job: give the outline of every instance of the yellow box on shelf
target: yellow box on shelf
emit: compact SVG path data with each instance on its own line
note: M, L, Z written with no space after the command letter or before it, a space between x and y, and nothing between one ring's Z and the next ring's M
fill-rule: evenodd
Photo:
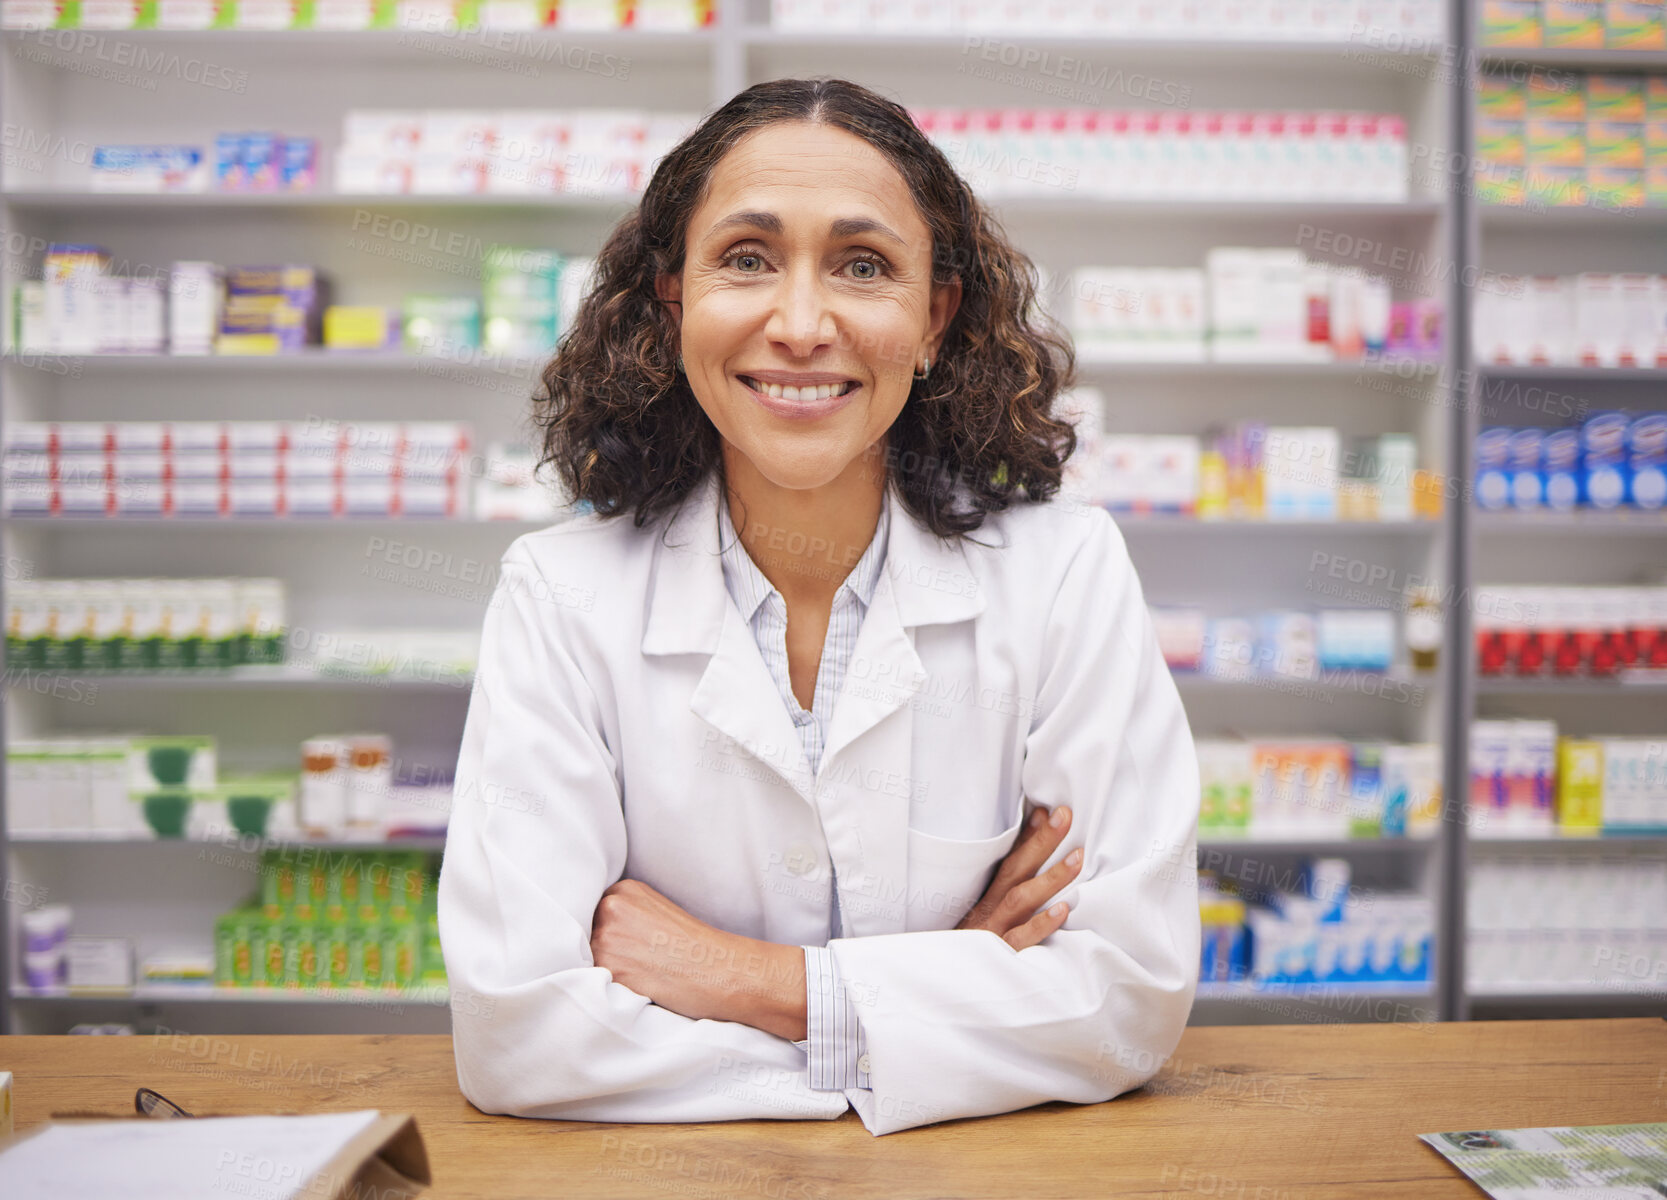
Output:
M1564 737L1558 740L1558 754L1557 820L1560 830L1565 834L1595 836L1601 835L1603 820L1602 805L1604 773L1603 745L1599 742Z

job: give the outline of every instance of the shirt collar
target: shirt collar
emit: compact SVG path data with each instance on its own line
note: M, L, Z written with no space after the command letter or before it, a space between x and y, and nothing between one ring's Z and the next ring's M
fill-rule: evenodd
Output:
M733 526L727 503L721 491L717 503L724 582L743 617L749 622L770 596L779 593L757 566L742 544ZM839 591L849 591L867 608L871 603L884 563L889 531L891 498L889 485L883 490L881 511L871 542L841 585Z

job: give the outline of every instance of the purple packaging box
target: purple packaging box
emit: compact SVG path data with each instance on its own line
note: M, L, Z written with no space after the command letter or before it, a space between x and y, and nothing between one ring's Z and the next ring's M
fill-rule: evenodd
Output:
M278 134L254 132L243 135L243 159L247 190L258 192L269 192L278 190L281 165L279 155L280 138Z
M310 191L316 186L318 142L316 138L285 138L282 143L280 189L286 191Z

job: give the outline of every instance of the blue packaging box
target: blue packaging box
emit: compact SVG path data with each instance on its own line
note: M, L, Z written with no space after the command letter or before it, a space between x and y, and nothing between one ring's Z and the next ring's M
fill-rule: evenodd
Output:
M1630 420L1626 413L1608 412L1594 415L1583 424L1581 431L1581 446L1584 470L1583 475L1582 500L1589 507L1605 510L1616 508L1624 503L1628 493L1625 448Z
M1667 413L1652 413L1637 417L1631 422L1627 431L1628 498L1633 507L1659 511L1667 502Z
M1581 440L1579 430L1561 429L1547 432L1541 446L1542 495L1545 506L1556 511L1569 511L1578 507L1581 497Z
M1508 464L1509 439L1513 431L1508 428L1495 427L1480 430L1476 446L1476 472L1475 493L1478 506L1484 510L1497 511L1509 508L1511 491Z
M1536 510L1542 506L1543 477L1541 473L1544 430L1537 428L1516 429L1510 434L1507 445L1507 466L1510 482L1510 507L1520 510Z

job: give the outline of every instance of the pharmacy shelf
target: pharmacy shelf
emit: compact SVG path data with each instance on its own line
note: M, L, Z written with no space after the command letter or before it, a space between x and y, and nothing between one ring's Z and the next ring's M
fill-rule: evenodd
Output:
M1404 376L1409 372L1415 377L1424 371L1434 376L1441 366L1438 360L1406 358L1366 358L1355 360L1248 360L1214 359L1184 360L1128 359L1105 354L1091 346L1077 348L1076 364L1079 369L1101 375L1121 375L1232 378L1260 376L1273 377L1309 377L1327 379L1355 378L1364 375Z
M1480 51L1480 63L1486 67L1503 66L1523 63L1536 66L1585 71L1667 71L1667 51L1538 47L1511 47L1487 46Z
M1667 534L1667 512L1576 511L1572 512L1500 512L1478 513L1473 518L1473 526L1479 534L1538 536L1565 534L1608 536L1659 536Z
M1334 533L1350 536L1428 537L1441 532L1443 523L1431 520L1387 521L1355 520L1201 519L1194 517L1154 514L1134 514L1113 512L1113 517L1119 529L1128 534L1180 533L1199 536L1248 534L1256 537L1299 536Z
M1270 854L1321 854L1336 855L1360 852L1385 853L1424 853L1441 844L1436 836L1394 837L1286 838L1271 838L1210 833L1200 833L1197 844L1201 850L1247 852Z
M1316 691L1360 691L1366 694L1376 694L1375 690L1383 685L1433 690L1441 686L1443 679L1439 673L1419 674L1398 671L1377 672L1327 669L1314 678L1259 675L1243 679L1179 670L1171 671L1174 682L1183 690L1219 690L1224 691L1266 689L1282 694L1312 689Z
M1197 990L1197 999L1203 1001L1241 1001L1274 998L1308 1001L1338 997L1433 997L1433 984L1426 982L1381 981L1358 983L1317 983L1299 984L1235 982L1231 983L1201 983Z
M362 517L350 516L309 518L154 516L68 517L14 515L4 519L12 528L37 531L85 532L118 528L131 528L149 531L178 528L198 532L210 529L234 529L241 533L262 530L276 534L337 532L361 535L368 530L388 529L433 531L440 528L478 532L491 529L534 531L572 518L559 516L535 519L446 518L440 517Z
M105 192L19 189L0 193L0 199L16 213L31 215L194 212L206 209L267 213L295 210L309 211L365 208L425 210L469 210L563 212L595 219L617 219L637 204L638 196L592 196L564 193L533 195L482 194L343 193L324 190L291 193L177 192Z
M1591 697L1612 696L1667 696L1667 670L1649 675L1613 679L1595 678L1525 678L1479 677L1476 681L1476 693L1483 696L1507 696L1511 695Z
M382 689L456 693L460 700L467 700L472 687L472 674L453 673L431 678L411 676L323 671L302 665L250 666L168 672L60 672L13 665L7 671L6 682L10 687L36 689L44 678L87 687L149 691L200 690L315 689Z
M404 1004L443 1006L450 1002L449 987L438 986L398 989L367 988L357 989L320 989L233 987L202 984L142 984L120 989L32 988L15 983L9 991L12 1001L49 1002L81 1001L88 1002L176 1003L181 1002L275 1004L335 1004L377 1006Z
M1603 367L1567 364L1551 365L1478 363L1476 370L1488 378L1515 380L1585 382L1606 382L1613 381L1667 383L1667 367Z
M778 74L840 74L874 85L907 105L1040 108L1074 101L958 69L974 61L965 33L798 33L762 27L763 0L722 0L719 25L690 34L571 30L454 36L408 32L111 31L100 36L249 71L248 94L224 98L184 88L135 89L118 111L107 104L108 83L77 71L73 52L31 57L38 34L0 34L11 121L81 146L165 138L201 145L211 129L280 128L317 136L327 152L345 108L449 96L458 107L618 105L681 112L723 101L746 84ZM265 245L285 261L319 262L377 302L423 287L466 288L464 277L388 256L343 253L339 238L356 208L497 240L546 238L576 253L638 202L631 195L135 194L77 192L73 161L24 178L10 171L0 210L31 237L97 242L134 261L205 257L235 262L236 246ZM106 398L134 391L148 417L204 415L228 386L367 419L397 419L417 401L434 420L484 407L466 384L476 376L502 384L488 403L525 406L510 391L531 391L543 361L317 352L271 358L99 355L68 358L72 372L23 354L0 366L9 419L120 419ZM1450 262L1468 200L1435 187L1402 201L1100 198L1077 188L989 197L989 206L1018 242L1051 270L1078 263L1196 265L1210 245L1300 246L1303 228L1333 229ZM1464 99L1462 82L1434 68L1463 57L1434 46L1381 47L1347 42L1088 35L1028 31L984 35L1123 73L1196 84L1192 108L1397 112L1408 120L1409 148L1449 141L1447 117ZM1412 426L1434 462L1452 463L1451 411L1434 401L1458 365L1456 336L1437 361L1118 363L1079 358L1081 376L1116 394L1119 383L1151 381L1177 393L1178 422L1231 416L1382 431ZM305 714L316 704L379 711L425 709L416 752L450 753L437 728L463 716L470 680L327 675L297 665L198 673L74 675L140 715L159 705L199 714L230 744L260 735L259 719ZM273 573L306 573L288 560L316 536L322 554L340 553L343 533L495 541L551 522L13 517L0 525L41 569L75 558L67 534L115 536L142 556L154 550L171 574L224 574L231 545L271 561ZM1268 558L1306 556L1306 539L1358 539L1371 555L1420 571L1446 553L1455 519L1452 505L1438 522L1220 521L1122 515L1117 521L1155 568L1212 557L1241 535ZM1182 679L1188 702L1247 717L1283 705L1304 716L1333 713L1376 727L1384 713L1357 714L1342 693L1440 686L1440 679L1347 674L1314 681ZM151 987L144 998L253 1005L243 1024L288 1032L321 1032L354 1020L344 1004L384 1001L391 993L301 997L226 989ZM120 862L133 843L105 853L75 841L0 837L14 872L34 872L68 904L76 899L60 883L122 866L162 885L172 850ZM1203 849L1236 854L1355 854L1366 867L1432 878L1422 856L1452 839L1204 839ZM8 695L24 725L73 733L81 712L28 694L42 679L20 670ZM574 46L632 60L629 77L583 72L559 57ZM65 1016L33 992L19 1001L21 1032L61 1032ZM1298 1005L1301 991L1232 987L1214 1019L1258 1019L1236 1001L1259 995ZM1155 101L1109 84L1097 106L1153 108ZM1394 379L1393 415L1364 404L1369 386ZM1364 996L1435 995L1418 987L1355 989ZM357 605L369 597L368 584L344 577L339 585ZM201 1028L235 1023L225 1010L203 1009ZM171 914L209 929L215 909ZM145 920L155 895L138 888L133 897ZM190 539L173 525L199 533L219 524L229 533ZM33 265L14 255L8 284ZM1449 742L1432 720L1420 737ZM424 700L444 688L460 702ZM541 64L536 82L520 65ZM1448 311L1465 301L1455 286Z
M37 370L43 362L70 367L85 373L125 375L131 372L164 373L181 372L298 373L375 372L399 373L465 369L527 378L529 385L536 381L547 360L498 356L482 352L456 356L433 356L383 351L338 351L311 349L296 352L268 355L109 354L67 355L49 351L7 353L1 361L7 366Z
M532 195L480 194L343 193L327 191L284 193L183 192L141 193L19 189L0 193L0 200L21 214L194 212L204 209L261 212L371 208L398 208L415 210L556 211L600 219L621 217L637 203L638 196ZM992 195L985 200L1003 218L1029 221L1212 218L1299 220L1366 218L1433 218L1445 211L1440 201L1265 200L1203 199L1124 199L1075 194L1062 197L1047 195Z
M112 847L126 851L139 846L210 848L251 853L273 850L313 849L360 852L389 851L437 851L445 848L445 834L437 834L387 839L319 839L287 838L271 835L255 838L251 836L235 835L228 831L224 836L165 838L150 836L101 837L84 834L12 834L8 840L13 847L62 848Z
M1488 847L1598 847L1612 849L1619 846L1667 847L1667 832L1636 833L1606 832L1600 834L1532 833L1511 833L1495 836L1472 832L1468 837L1471 848Z
M1667 1014L1667 991L1659 990L1597 987L1571 988L1561 984L1537 985L1490 985L1469 988L1468 995L1473 1002L1509 1003L1610 1003L1622 1005L1635 1005L1643 1003L1656 1003Z
M767 25L747 25L740 30L739 41L746 48L801 50L832 53L866 51L897 55L943 54L965 55L969 61L984 62L980 55L983 45L1066 55L1139 56L1142 62L1186 65L1199 62L1222 62L1239 68L1273 72L1313 66L1331 59L1350 68L1404 69L1404 59L1439 56L1446 47L1439 41L1404 40L1394 48L1375 46L1351 39L1316 39L1189 37L1084 31L969 29L947 32L888 31L877 33L780 29ZM999 54L992 67L1017 65L1001 63Z
M1538 207L1529 206L1479 205L1477 212L1484 227L1545 229L1569 232L1585 229L1616 231L1635 229L1645 233L1667 223L1667 205L1623 208L1587 205L1550 206Z

